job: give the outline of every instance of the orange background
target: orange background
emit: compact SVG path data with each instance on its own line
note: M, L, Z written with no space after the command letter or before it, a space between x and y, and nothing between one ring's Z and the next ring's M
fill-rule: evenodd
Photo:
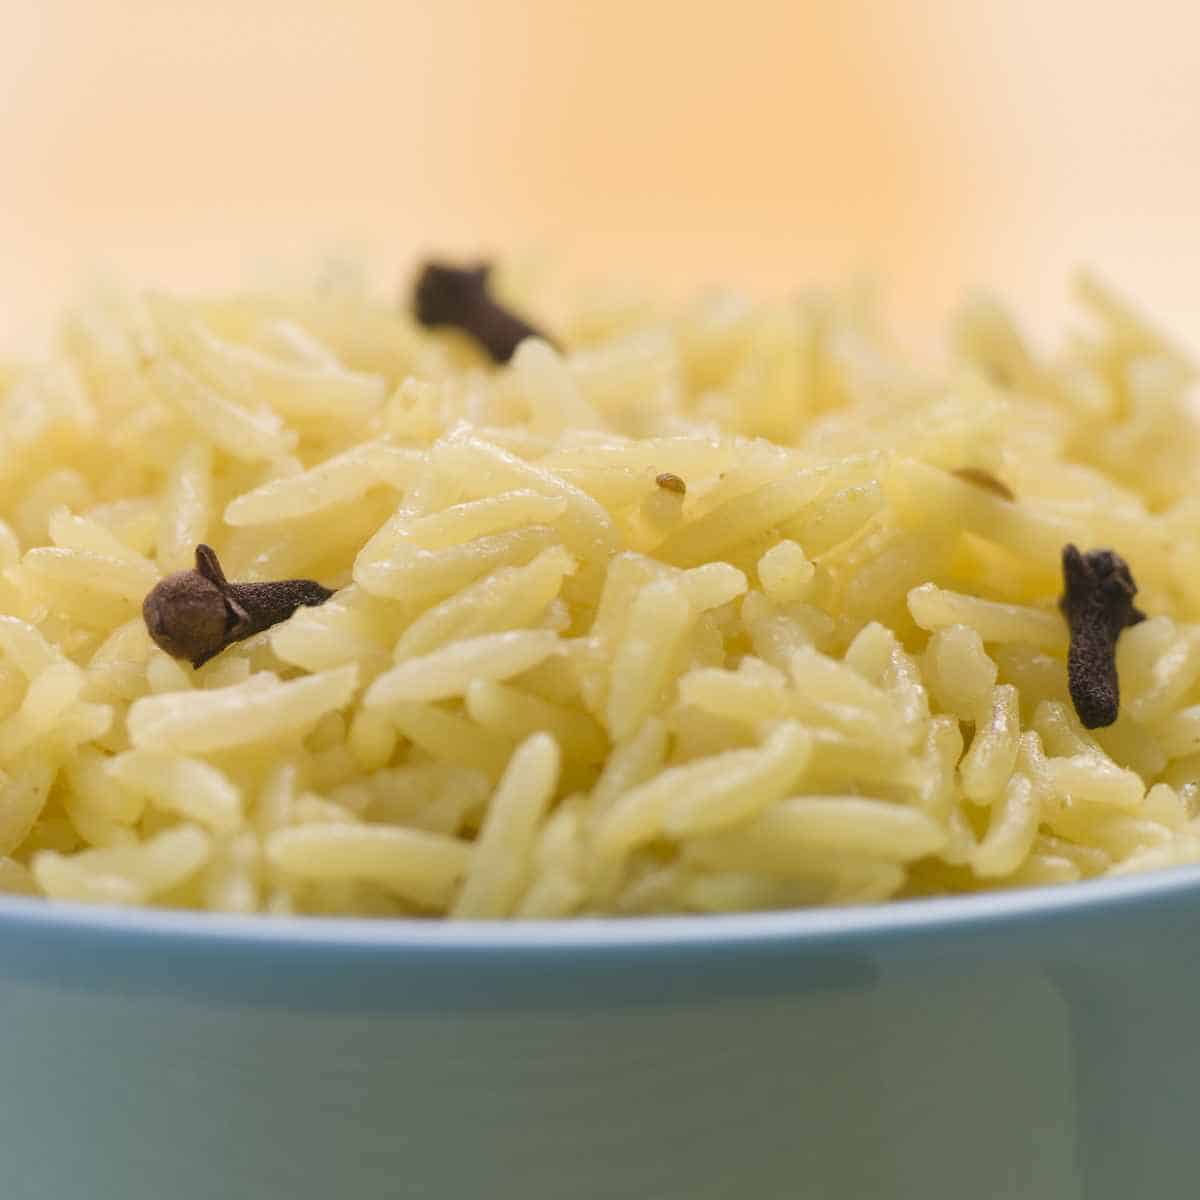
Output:
M669 0L372 2L300 0L48 0L0 3L0 345L17 345L47 328L51 311L97 266L184 286L214 284L330 246L365 250L384 279L423 249L537 248L583 272L668 280L673 289L723 279L772 292L868 268L884 280L894 321L920 339L966 283L1001 287L1040 330L1063 312L1063 277L1076 262L1092 262L1200 346L1200 6L1156 0L1117 4L1085 0L826 0L811 2Z

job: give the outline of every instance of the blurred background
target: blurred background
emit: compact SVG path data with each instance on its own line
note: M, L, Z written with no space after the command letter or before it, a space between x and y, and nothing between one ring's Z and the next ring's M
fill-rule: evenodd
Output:
M0 0L0 347L43 335L55 307L98 268L190 288L241 279L272 262L309 262L324 247L365 251L381 279L393 278L422 251L535 250L586 276L621 275L676 290L726 280L767 294L868 270L881 279L894 325L921 344L964 286L987 285L1009 294L1035 331L1049 333L1065 311L1065 278L1075 264L1090 262L1200 348L1200 9L1194 2L1063 0L523 0L206 0Z

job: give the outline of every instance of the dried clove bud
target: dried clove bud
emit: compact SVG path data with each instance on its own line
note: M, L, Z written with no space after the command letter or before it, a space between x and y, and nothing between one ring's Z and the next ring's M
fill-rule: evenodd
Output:
M487 287L491 266L485 263L469 268L457 268L432 261L424 267L417 280L414 291L414 308L416 319L426 327L450 326L458 328L476 339L496 363L507 363L523 340L533 335L554 343L549 337L493 299Z
M1065 591L1058 604L1069 625L1068 683L1073 705L1083 725L1089 729L1111 725L1117 720L1119 706L1119 692L1115 653L1118 636L1125 627L1145 620L1145 615L1132 604L1137 588L1127 563L1112 550L1098 550L1082 553L1071 543L1061 552Z
M215 552L203 543L197 546L195 569L176 573L161 580L148 594L143 605L143 617L153 642L173 657L187 659L197 669L231 644L246 639L289 618L299 606L318 606L330 598L334 592L313 581L304 579L238 584L227 581Z
M970 467L955 468L951 473L962 480L990 491L1008 501L1015 501L1015 495L1009 487L990 472L982 468Z
M680 477L672 473L662 473L656 476L656 484L661 488L668 491L673 492L681 496L686 494L686 482Z

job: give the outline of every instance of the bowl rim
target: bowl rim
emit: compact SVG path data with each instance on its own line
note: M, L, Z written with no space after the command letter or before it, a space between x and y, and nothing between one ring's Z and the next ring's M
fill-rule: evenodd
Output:
M553 920L451 921L440 919L242 915L203 911L100 906L0 894L0 939L12 934L75 939L92 935L160 947L210 949L220 946L276 951L319 949L439 952L595 952L737 948L782 946L851 949L864 944L915 938L953 939L1018 932L1026 928L1134 912L1193 895L1200 912L1200 864L1163 868L1142 874L1064 884L885 902L877 905L709 915L573 918Z

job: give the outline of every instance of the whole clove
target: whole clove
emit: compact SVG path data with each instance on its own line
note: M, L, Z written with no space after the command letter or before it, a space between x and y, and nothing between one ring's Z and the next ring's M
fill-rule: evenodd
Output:
M686 482L676 474L665 472L656 476L656 483L658 487L682 496L686 494Z
M1071 543L1061 552L1065 590L1058 604L1069 625L1068 682L1072 702L1082 724L1089 729L1111 725L1116 721L1119 709L1119 689L1115 658L1117 640L1122 629L1146 619L1133 603L1137 588L1127 563L1115 552L1101 549L1082 553Z
M189 660L196 669L232 644L246 639L289 618L301 606L319 606L335 593L313 580L293 579L275 582L229 583L213 549L203 543L196 547L194 569L175 573L161 580L144 599L143 616L152 640L170 656Z
M496 363L503 364L510 360L521 342L528 337L537 336L553 343L552 339L515 313L499 304L491 295L488 286L491 264L483 263L467 268L458 268L431 261L422 270L415 284L413 303L416 318L424 327L456 327L477 340Z
M1016 500L1015 495L1007 485L990 472L982 468L972 467L955 468L951 473L961 480L990 491L1004 499L1011 502Z

